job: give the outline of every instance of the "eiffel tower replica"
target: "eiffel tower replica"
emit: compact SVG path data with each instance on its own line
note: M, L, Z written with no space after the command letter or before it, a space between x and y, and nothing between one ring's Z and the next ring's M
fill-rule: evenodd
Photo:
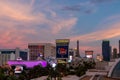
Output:
M76 53L76 57L80 57L79 48L79 40L77 40L77 48Z

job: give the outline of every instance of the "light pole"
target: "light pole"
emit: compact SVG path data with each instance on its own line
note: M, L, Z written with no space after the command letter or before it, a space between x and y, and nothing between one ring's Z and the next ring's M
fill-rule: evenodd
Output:
M55 74L56 68L56 63L52 63L53 72L52 75L54 75L54 80L56 80L56 72Z

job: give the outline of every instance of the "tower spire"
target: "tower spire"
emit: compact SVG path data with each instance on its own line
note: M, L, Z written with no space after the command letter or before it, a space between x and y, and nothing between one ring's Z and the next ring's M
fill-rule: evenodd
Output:
M77 48L76 57L80 57L79 50L79 40L77 40Z

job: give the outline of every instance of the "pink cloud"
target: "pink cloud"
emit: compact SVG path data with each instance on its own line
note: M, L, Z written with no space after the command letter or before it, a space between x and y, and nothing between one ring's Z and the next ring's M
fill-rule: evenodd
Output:
M24 4L23 5L25 6L22 6L16 3L15 5L14 3L14 5L5 1L1 1L0 6L1 11L0 16L0 17L5 16L9 18L11 18L17 20L32 20L33 18L34 17L30 16L31 15L27 13L31 10L30 9L29 6Z
M13 33L12 35L12 32L5 32L4 35L1 35L0 43L3 48L14 48L18 46L23 46L24 42L22 39L23 36L15 36L17 35Z
M31 0L30 4L31 8L34 4L35 2L35 0Z
M1 1L0 6L1 11L0 14L0 18L6 18L11 20L20 21L24 23L28 22L26 23L30 22L28 23L37 23L38 24L43 23L47 23L48 21L48 19L47 19L45 14L41 12L40 12L36 14L31 13L33 12L33 8L29 5L31 4L26 4L18 2L13 3L8 1ZM34 2L34 0L30 3L33 4Z
M1 37L0 41L1 47L11 48L16 47L28 48L27 47L27 43L32 42L45 42L49 41L54 43L56 41L54 41L56 37L64 37L64 33L63 36L57 36L61 33L70 32L77 23L77 18L72 16L69 18L64 18L60 16L53 10L49 10L49 8L45 11L48 11L49 12L51 16L48 16L47 13L44 13L40 11L37 13L33 14L34 12L33 8L31 8L31 5L33 6L34 2L34 0L32 0L31 4L25 4L17 3L16 4L7 2L3 1L1 1L0 6L1 11L0 14L0 31ZM71 43L76 41L79 40L81 41L79 42L88 42L95 41L99 40L108 39L120 36L120 22L109 25L105 25L104 27L109 26L109 28L104 28L104 30L100 30L90 33L83 35L81 35L69 37L71 42ZM100 48L96 47L88 46L81 46L80 48L82 51L87 50L93 49L94 50L100 51ZM5 17L5 21L4 19Z
M35 13L37 14L32 14L32 10L33 10L30 5L31 4L24 4L18 3L16 2L14 6L13 3L5 1L1 1L0 6L1 11L0 14L0 21L1 27L0 31L1 37L0 41L1 47L6 48L20 47L24 47L24 49L27 45L27 43L32 41L33 42L45 41L49 40L48 38L52 38L49 36L53 35L55 36L57 35L52 33L59 33L61 30L66 29L69 31L76 23L77 19L75 18L65 19L65 20L57 15L54 11L50 11L52 16L51 19L47 18L47 15L41 12ZM41 27L42 24L47 26L47 29L45 28L45 29ZM58 22L54 21L56 20L54 17L60 18ZM44 38L45 35L45 40L43 39L41 39L41 37ZM53 32L56 30L58 32ZM36 39L31 39L33 38L38 38ZM36 25L40 25L41 26L36 26ZM34 3L34 0L33 1L32 3ZM52 29L50 30L48 30L48 29ZM57 26L57 30L56 28ZM44 36L42 35L44 34ZM5 35L2 35L3 34ZM46 39L47 37L47 40Z
M79 40L84 42L89 41L87 42L91 41L95 41L100 40L109 39L120 36L120 26L119 28L120 24L119 22L117 23L115 23L111 25L107 25L111 28L104 28L104 30L99 30L95 32L89 33L84 35L80 35L79 37L79 35L77 36L71 37L71 41L74 41Z
M70 31L72 28L77 22L77 18L73 18L69 19L63 20L56 22L54 25L53 23L52 32L54 34L58 33L63 30Z

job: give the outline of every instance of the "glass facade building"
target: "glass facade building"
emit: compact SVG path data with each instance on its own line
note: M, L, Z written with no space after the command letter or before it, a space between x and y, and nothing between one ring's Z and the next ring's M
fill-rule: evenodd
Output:
M110 43L109 41L105 41L105 39L102 43L102 52L103 60L106 61L110 61L111 52Z

